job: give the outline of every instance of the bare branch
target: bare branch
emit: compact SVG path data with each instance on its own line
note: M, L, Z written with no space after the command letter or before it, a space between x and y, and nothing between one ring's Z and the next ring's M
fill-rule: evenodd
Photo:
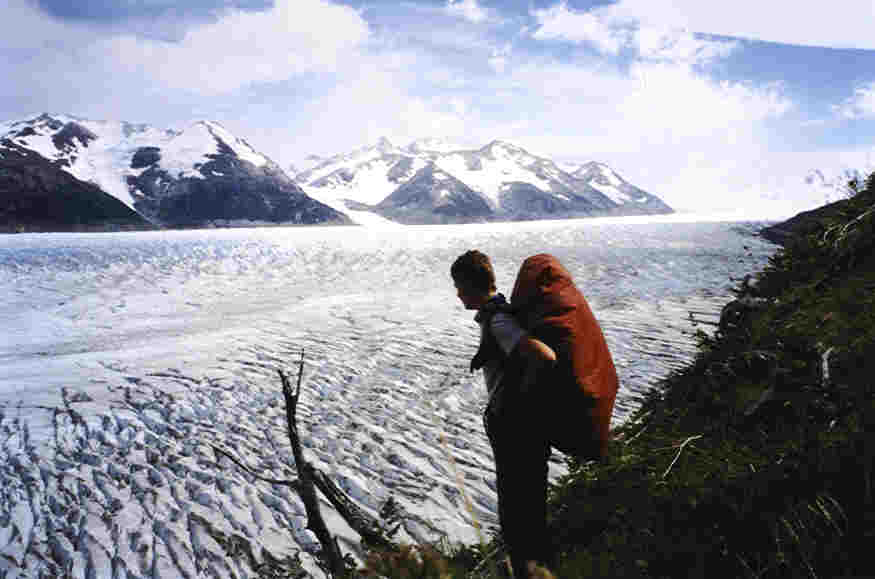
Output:
M318 469L313 469L314 484L330 502L351 528L360 535L364 543L372 547L377 547L390 550L396 546L386 537L383 529L378 521L360 508L326 475Z
M246 472L259 480L273 484L288 486L292 488L298 489L300 484L298 480L294 480L274 479L262 476L252 470L231 454L215 445L211 445L214 451L219 454L226 457Z
M294 480L273 479L258 474L231 453L217 446L211 445L216 453L226 457L240 468L260 481L286 486L295 489L304 503L307 515L307 527L314 532L322 548L322 558L328 572L335 577L343 577L346 572L346 563L335 538L329 530L322 516L316 489L322 493L352 529L360 535L364 545L391 550L397 546L387 538L386 531L377 519L359 507L326 475L307 461L304 457L297 426L296 412L301 390L304 364L304 354L303 349L298 363L298 377L294 390L289 379L282 370L278 370L285 402L287 430L299 478Z
M664 473L663 472L662 478L665 478L678 459L686 445L693 440L697 439L702 437L704 435L695 435L697 436L692 436L683 441L676 455L671 463Z
M300 391L300 387L303 371L303 351L302 349L298 380L298 391L293 393L289 381L282 371L278 370L282 382L285 401L288 432L299 476L300 484L298 492L305 506L308 522L307 527L314 532L322 547L322 555L329 572L335 577L342 577L345 572L345 562L338 545L328 528L322 516L314 484L315 469L304 459L296 424L296 409Z

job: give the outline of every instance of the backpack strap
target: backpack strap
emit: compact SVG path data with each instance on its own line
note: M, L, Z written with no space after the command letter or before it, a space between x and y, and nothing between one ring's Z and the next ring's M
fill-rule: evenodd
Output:
M507 303L506 299L503 294L499 293L482 306L475 319L482 325L482 331L481 338L478 350L470 362L469 370L473 372L482 368L489 360L497 358L506 358L497 341L490 330L490 326L492 318L495 314L500 312L514 314L515 312L511 305Z

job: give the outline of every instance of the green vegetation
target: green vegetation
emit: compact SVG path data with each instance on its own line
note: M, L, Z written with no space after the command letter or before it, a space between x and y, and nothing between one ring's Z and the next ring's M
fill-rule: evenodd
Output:
M875 542L872 468L875 463L875 174L853 198L832 205L814 225L808 220L802 233L789 237L751 287L740 285L736 291L739 299L726 308L715 335L700 334L699 354L686 368L671 375L644 397L636 416L617 430L608 458L601 463L569 464L570 470L551 490L549 525L557 556L550 567L557 577L850 577L875 576L875 557L867 551ZM496 577L501 543L496 539L490 546L443 549L444 562L430 550L407 549L398 554L372 556L369 567L388 577Z

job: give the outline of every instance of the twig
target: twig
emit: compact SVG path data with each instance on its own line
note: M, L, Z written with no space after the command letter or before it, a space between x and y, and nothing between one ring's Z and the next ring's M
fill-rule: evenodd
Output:
M441 431L439 438L442 447L453 472L457 487L461 494L466 509L470 515L481 546L486 545L479 520L474 510L473 505L468 495L460 472L456 461L449 446L445 432ZM428 399L429 408L431 409L435 424L439 430L441 428L438 422L438 415L430 399ZM447 372L438 390L443 392L445 383L451 379L451 373Z
M694 314L699 315L703 315L715 317L719 317L721 313L714 311L704 311L692 310L688 310L689 315L691 316Z
M624 446L628 445L629 444L633 441L645 431L649 428L649 424L645 424L644 427L639 430L634 436L629 439L624 441Z
M254 477L265 482L286 486L293 488L298 489L300 484L298 480L293 480L273 479L260 475L252 470L231 454L215 445L211 445L214 451L215 452L228 458L239 467Z
M662 478L666 477L678 459L682 452L685 446L690 442L696 439L700 438L704 435L695 435L697 436L692 436L683 441L676 455L671 463L664 473L663 472Z
M445 433L441 432L439 439L449 462L455 478L456 484L462 496L465 506L472 518L472 521L478 536L481 545L485 546L485 542L480 523L473 508L473 505L467 493L458 467L450 449L448 443Z
M483 567L497 554L501 551L498 547L494 547L492 551L485 556L471 571L469 574L470 575L478 571Z
M649 427L649 424L645 424L640 431L628 440L620 436L616 437L623 442L624 446L627 445L633 441ZM653 411L651 410L638 417L638 418L627 423L627 425L640 424L647 418L651 415Z

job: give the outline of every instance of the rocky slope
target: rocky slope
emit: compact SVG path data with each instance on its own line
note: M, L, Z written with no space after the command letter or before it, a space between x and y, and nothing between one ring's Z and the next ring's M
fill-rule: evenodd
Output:
M151 224L135 211L93 184L84 182L67 173L58 165L33 152L18 146L7 140L0 143L0 232L65 231L94 231L150 228Z
M0 128L0 152L16 150L39 156L78 180L90 183L134 210L156 226L183 227L264 223L350 223L345 215L309 197L272 161L216 123L207 121L197 122L181 131L165 130L123 122L91 121L64 115L44 115L11 123ZM47 194L63 197L68 191L58 182ZM10 191L5 199L17 203L20 193ZM40 220L42 216L34 214L29 219Z
M437 222L448 223L487 219L492 213L490 206L477 192L447 173L440 170L432 162L415 173L412 178L403 184L375 207L375 212L394 221L418 223Z

